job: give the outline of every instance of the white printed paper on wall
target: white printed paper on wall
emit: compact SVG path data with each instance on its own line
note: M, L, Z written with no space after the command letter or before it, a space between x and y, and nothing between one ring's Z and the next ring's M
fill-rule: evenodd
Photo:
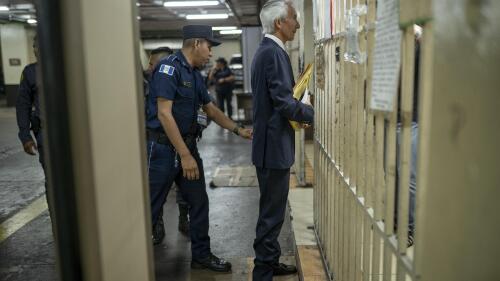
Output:
M377 10L377 22L375 32L375 44L373 68L372 95L370 103L370 107L375 110L390 112L394 111L394 100L398 90L399 77L400 71L401 43L401 36L402 32L399 28L399 0L379 0Z

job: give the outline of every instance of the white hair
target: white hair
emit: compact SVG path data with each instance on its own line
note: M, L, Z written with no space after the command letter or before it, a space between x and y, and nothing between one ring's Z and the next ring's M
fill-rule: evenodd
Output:
M260 19L262 23L263 29L263 34L271 34L275 33L275 20L281 20L285 19L288 15L288 9L289 7L293 8L293 4L291 0L269 0L262 8L260 14Z

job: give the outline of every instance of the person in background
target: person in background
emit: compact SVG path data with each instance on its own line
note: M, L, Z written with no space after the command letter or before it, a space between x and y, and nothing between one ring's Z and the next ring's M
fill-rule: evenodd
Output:
M293 98L294 79L290 59L285 49L284 43L293 40L296 32L300 27L297 18L297 13L291 1L270 0L262 8L260 16L265 36L257 50L252 63L251 82L253 93L253 113L254 135L252 146L252 161L256 168L260 191L259 216L257 223L254 244L255 255L253 277L253 281L271 281L274 275L296 274L297 270L295 266L283 264L279 262L281 251L278 238L284 221L289 188L290 168L294 164L295 146L295 133L289 122L291 120L303 123L312 123L314 118L314 111L312 107Z
M229 118L232 118L232 104L231 104L233 92L233 86L235 77L227 65L227 61L223 57L216 59L216 63L210 73L208 78L210 81L214 81L216 89L217 103L219 108L222 112L226 112ZM226 111L224 109L224 104L226 104Z
M152 73L155 68L160 60L173 54L172 48L166 47L158 47L160 48L153 49L150 54L148 68L144 72L144 91L145 99L147 99L149 92L149 85L151 78ZM178 205L179 213L178 226L178 230L185 235L189 235L189 221L188 212L189 206L182 196L181 192L180 192L178 187L176 187L176 201ZM163 240L165 236L165 230L163 216L163 209L161 209L160 214L157 221L153 225L152 237L154 246L160 244ZM146 105L146 116L148 113L147 111L148 109Z
M172 49L168 47L158 47L160 48L153 49L150 53L148 65L147 69L143 71L143 78L144 96L146 100L149 93L149 85L151 78L151 77L153 70L161 59L170 55L173 53Z
M415 227L416 205L417 179L417 167L418 145L419 126L418 123L418 102L419 98L420 56L421 51L420 47L422 34L422 29L419 25L414 25L415 39L415 61L414 84L413 109L411 128L411 149L410 168L409 191L409 206L408 229L408 237L407 246L410 247L414 244ZM399 198L398 194L400 189L399 184L399 176L401 173L400 148L402 141L402 121L400 117L401 115L401 90L399 90L398 109L397 136L397 144L396 157L397 165L396 198ZM397 230L397 218L399 201L395 200L395 230Z
M42 133L42 114L40 106L40 97L37 82L37 73L38 63L29 64L23 69L16 102L16 117L19 130L18 136L22 144L24 152L35 157L38 151L38 159L46 176L45 156ZM45 179L45 187L47 203L52 224L54 230L55 223L54 208L51 197L47 188L47 182ZM36 35L33 42L33 49L35 57L38 61L38 43Z

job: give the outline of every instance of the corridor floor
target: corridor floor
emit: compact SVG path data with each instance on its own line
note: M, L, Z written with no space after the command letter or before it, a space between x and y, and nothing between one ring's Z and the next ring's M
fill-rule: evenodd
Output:
M154 247L155 271L157 281L219 281L232 280L237 281L250 280L254 254L252 245L255 234L255 226L258 214L258 202L259 192L257 187L220 187L212 189L208 186L217 166L238 166L251 164L251 143L236 136L213 124L208 127L199 145L200 153L204 161L205 174L210 202L210 226L211 246L213 253L233 263L233 272L229 274L214 273L204 270L190 270L190 240L177 231L178 211L175 201L175 192L170 192L164 211L164 217L167 235L163 243ZM0 129L2 133L0 137L0 182L1 186L0 213L0 223L4 222L24 209L43 195L43 173L35 158L24 155L16 136L15 115L12 109L0 108ZM32 220L0 243L0 280L11 281L49 281L56 280L54 249L48 213L45 209ZM280 238L283 260L294 264L294 241L288 214ZM298 280L297 275L285 277L275 278L275 280Z
M178 211L175 199L175 192L170 193L164 208L164 217L167 235L163 243L154 247L155 257L155 271L157 280L224 281L228 280L237 281L251 280L251 270L253 266L253 251L252 244L255 237L255 226L258 215L258 206L259 194L258 187L219 187L212 189L207 187L210 203L210 225L211 247L214 254L230 261L233 265L232 274L213 273L205 270L190 270L190 240L177 231L178 217ZM200 152L204 162L206 180L208 185L215 171L218 166L242 166L251 164L251 142L240 138L213 124L205 131L199 146ZM294 241L288 214L280 238L282 254L287 262L294 262ZM275 280L298 280L297 276L275 278Z

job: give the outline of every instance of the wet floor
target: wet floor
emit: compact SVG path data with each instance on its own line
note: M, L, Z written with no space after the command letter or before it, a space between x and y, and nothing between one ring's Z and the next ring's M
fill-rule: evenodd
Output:
M175 192L170 193L164 211L166 237L163 243L154 247L155 269L156 280L181 281L186 280L197 281L250 280L254 252L252 247L258 213L258 202L259 192L257 187L218 187L214 189L207 187L210 203L210 225L211 247L214 254L232 262L234 271L230 274L213 273L205 270L190 270L190 240L177 231L178 211L175 201ZM2 133L0 137L0 196L0 222L3 222L43 195L43 174L36 158L27 156L21 150L16 136L15 117L12 110L1 108L0 113L0 129ZM44 210L42 214L24 226L0 244L0 280L10 281L33 280L47 281L56 280L54 246L51 233L48 212ZM207 186L218 166L242 166L251 164L251 141L244 140L212 124L205 132L199 147L204 163ZM284 261L294 263L294 242L291 230L290 221L287 216L280 239ZM297 276L275 278L275 280L298 280Z

